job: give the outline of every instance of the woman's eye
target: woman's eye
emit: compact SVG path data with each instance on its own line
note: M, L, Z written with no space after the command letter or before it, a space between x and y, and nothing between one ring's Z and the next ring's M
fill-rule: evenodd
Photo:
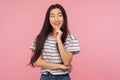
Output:
M58 15L61 17L62 17L62 14Z
M54 17L52 14L50 17Z

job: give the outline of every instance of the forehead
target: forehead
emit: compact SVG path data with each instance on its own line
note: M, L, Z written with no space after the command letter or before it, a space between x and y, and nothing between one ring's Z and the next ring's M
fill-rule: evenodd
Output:
M62 14L61 10L59 8L55 8L51 10L50 13L51 14Z

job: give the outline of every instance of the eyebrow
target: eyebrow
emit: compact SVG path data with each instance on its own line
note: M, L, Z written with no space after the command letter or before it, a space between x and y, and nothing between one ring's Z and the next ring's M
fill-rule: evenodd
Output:
M54 13L50 13L50 15L54 15ZM60 12L56 13L59 14L63 14Z

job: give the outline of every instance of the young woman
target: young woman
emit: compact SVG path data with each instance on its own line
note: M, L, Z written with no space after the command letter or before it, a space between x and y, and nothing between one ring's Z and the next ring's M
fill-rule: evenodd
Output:
M44 23L40 33L38 35L35 40L30 47L30 48L34 53L31 59L30 64L33 66L42 68L41 69L41 79L39 80L70 80L70 78L69 74L71 70L72 66L71 63L73 55L79 52L80 51L80 47L79 46L78 41L74 35L69 33L67 22L67 16L65 11L63 7L59 4L54 4L49 7L46 14Z

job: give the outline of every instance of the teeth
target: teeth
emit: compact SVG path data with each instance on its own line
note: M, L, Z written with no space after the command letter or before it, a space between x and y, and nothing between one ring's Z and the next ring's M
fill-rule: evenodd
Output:
M55 25L59 25L61 23L54 23Z

